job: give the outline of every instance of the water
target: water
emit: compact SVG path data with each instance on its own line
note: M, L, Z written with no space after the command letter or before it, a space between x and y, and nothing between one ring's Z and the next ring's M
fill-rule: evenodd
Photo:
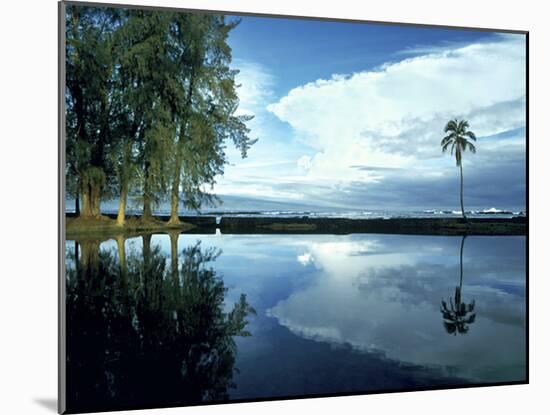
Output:
M460 237L384 235L216 235L157 235L131 238L118 245L115 240L67 242L68 378L68 405L70 410L123 409L219 401L366 392L524 381L526 377L525 260L525 236Z
M251 203L223 203L217 207L203 207L200 212L185 209L181 205L179 211L182 216L208 215L220 216L257 217L265 216L272 217L299 217L306 216L314 218L339 218L362 219L397 218L458 218L463 215L458 207L436 207L381 209L355 209L330 207L296 206L289 204L273 202L269 203L256 201ZM526 217L526 207L494 206L478 206L465 209L466 215L471 218L501 218ZM113 215L118 214L118 201L114 200L101 201L102 213ZM170 206L168 202L162 202L152 208L155 215L170 216ZM137 200L130 200L126 213L130 215L141 215L142 211L141 203ZM66 199L66 212L75 213L75 202L71 199Z

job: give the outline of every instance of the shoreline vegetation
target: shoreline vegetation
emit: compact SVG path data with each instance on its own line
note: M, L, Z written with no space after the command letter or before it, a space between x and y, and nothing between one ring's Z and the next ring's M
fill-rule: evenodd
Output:
M116 215L102 215L100 219L84 220L71 214L66 214L66 234L68 240L97 235L106 237L121 235L128 237L145 233L168 233L213 234L218 230L223 234L340 234L366 233L459 236L464 235L527 235L527 217L501 218L469 218L466 222L461 218L401 218L379 219L315 218L304 216L275 218L271 217L239 217L223 216L218 222L216 216L180 216L178 224L171 223L168 216L154 216L146 222L136 216L128 216L124 226L117 225Z

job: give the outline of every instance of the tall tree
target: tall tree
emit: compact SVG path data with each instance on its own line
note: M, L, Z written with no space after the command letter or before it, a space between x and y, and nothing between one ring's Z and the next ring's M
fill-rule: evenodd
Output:
M67 134L67 163L68 189L72 189L75 198L81 197L82 206L81 217L99 217L101 195L107 182L110 167L107 159L112 137L111 131L112 75L113 62L112 45L112 34L116 30L117 14L116 10L107 8L92 8L72 5L67 8L67 24L66 28L67 48L66 80Z
M223 166L227 162L224 150L224 144L229 138L241 152L242 156L246 158L247 151L255 141L247 137L250 131L244 123L253 117L236 115L238 104L237 86L234 79L238 71L228 68L231 61L231 50L227 42L228 33L237 26L238 21L227 23L222 15L192 14L177 14L175 18L172 34L178 53L176 59L180 71L178 79L185 91L184 98L177 107L176 119L178 123L178 130L171 188L171 208L170 223L175 224L179 223L178 211L181 192L184 197L183 201L186 208L199 209L203 203L211 203L216 199L207 192L205 187L214 184L216 175L223 173Z
M127 10L125 16L126 20L119 33L119 42L122 49L120 60L120 74L122 93L127 119L126 123L128 127L127 142L123 147L123 156L120 164L121 172L126 172L120 184L119 223L123 224L124 211L128 194L130 165L137 165L142 189L143 203L143 220L148 221L152 218L152 203L167 189L170 164L176 125L173 118L173 109L182 89L176 84L175 77L176 66L172 58L171 45L169 41L169 30L174 13L137 10ZM130 160L133 153L137 156Z
M463 173L462 156L465 151L469 150L474 154L476 151L476 147L469 139L476 141L476 137L474 133L468 130L469 126L468 121L464 120L459 121L456 119L448 121L443 132L448 133L441 142L442 151L445 153L450 146L451 155L454 154L456 161L456 166L460 168L460 200L463 219L467 220L464 209L463 194Z
M134 87L132 78L121 64L121 57L129 47L121 33L124 31L120 28L115 34L113 52L115 56L115 62L113 78L114 83L113 94L113 116L111 120L114 139L109 157L113 167L117 191L119 199L119 205L117 217L117 225L124 226L129 192L133 184L137 184L136 177L138 173L137 156L137 146L142 126L141 113L133 108L129 103L130 95ZM126 22L126 16L121 16L123 20L123 26Z

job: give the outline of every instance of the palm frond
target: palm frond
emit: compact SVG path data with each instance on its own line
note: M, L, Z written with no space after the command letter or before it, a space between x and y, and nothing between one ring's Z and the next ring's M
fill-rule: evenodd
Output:
M455 324L453 323L444 321L443 323L444 327L448 334L454 334L456 335L457 328Z
M469 139L475 142L477 139L474 133L468 130L469 122L466 120L451 119L447 123L444 130L447 134L441 141L442 152L446 152L450 145L451 149L450 153L455 156L457 166L461 166L462 152L469 150L474 154L476 151L475 145L468 140Z
M457 124L456 120L450 120L446 125L444 131L445 132L449 132L456 131L457 129Z
M451 141L453 138L453 133L452 133L448 135L443 138L440 145L442 146L446 144L446 143Z
M466 131L466 130L469 126L469 125L468 121L464 120L461 120L458 125L458 129L462 131Z

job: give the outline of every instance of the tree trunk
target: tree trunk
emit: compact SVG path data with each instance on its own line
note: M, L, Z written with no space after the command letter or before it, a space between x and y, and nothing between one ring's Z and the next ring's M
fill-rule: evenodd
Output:
M89 187L91 188L90 194L92 214L95 218L99 218L101 215L101 209L100 205L101 195L101 186L97 183L91 183L93 184Z
M183 118L184 119L181 125L181 130L176 145L176 159L174 175L172 186L171 203L171 214L169 223L174 224L179 224L180 222L178 213L179 201L179 188L181 176L182 162L182 147L185 137L186 129L188 122L188 117L193 97L195 78L195 70L193 69L190 76L188 92L185 104L185 114Z
M128 185L127 183L122 183L121 185L121 189L119 201L119 207L117 217L117 225L120 226L124 226L125 222L125 213L127 201Z
M170 217L169 224L178 224L180 223L178 211L179 203L179 191L181 168L181 161L179 156L177 153L176 157L177 157L174 176L172 185L171 196L171 213Z
M80 206L79 195L80 193L77 189L75 197L75 216L77 216L77 218L80 214Z
M151 254L151 234L145 234L142 237L143 252L144 267L147 271L148 270L150 266Z
M81 250L81 259L80 263L81 271L81 275L85 278L91 279L92 278L98 278L99 268L99 251L100 241L96 240L88 240L80 242Z
M151 197L150 193L149 172L149 165L146 161L144 168L145 172L144 178L143 195L143 201L142 220L147 221L152 220Z
M82 196L82 210L80 216L84 218L89 218L93 216L91 203L90 192L89 186L86 184L81 186L82 190L81 192Z
M145 191L143 197L143 206L142 219L146 220L150 220L152 219L151 198L148 192L149 191Z
M155 277L151 271L151 234L143 234L142 237L142 241L143 267L142 282L145 288L146 295L148 299L149 306L153 306L154 298L150 289L154 289L154 281Z
M100 206L102 185L103 184L101 179L94 178L94 176L84 173L80 188L82 200L82 205L80 215L83 218L99 218L101 215Z
M74 247L75 265L75 269L78 275L80 259L79 258L79 245L78 241L75 240L74 243Z
M123 235L118 235L116 238L118 254L119 260L120 274L122 278L122 281L125 285L127 281L127 269L126 262L125 243L125 239Z
M175 281L179 280L178 279L179 264L178 261L178 242L179 232L175 231L172 231L169 233L171 245L171 267L172 275Z
M463 173L462 162L460 162L460 196L461 208L463 219L466 219L465 210L464 212L463 193Z

